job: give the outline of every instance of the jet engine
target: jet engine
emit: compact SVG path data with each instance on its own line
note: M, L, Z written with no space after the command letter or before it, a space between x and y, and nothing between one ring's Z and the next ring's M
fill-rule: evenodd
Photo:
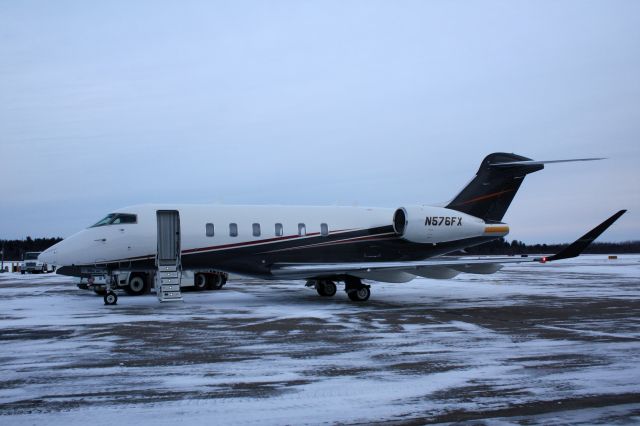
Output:
M408 206L399 208L395 212L393 218L393 227L395 232L405 240L417 243L436 243L476 237L485 235L486 225L483 220L458 211L440 207L424 206Z

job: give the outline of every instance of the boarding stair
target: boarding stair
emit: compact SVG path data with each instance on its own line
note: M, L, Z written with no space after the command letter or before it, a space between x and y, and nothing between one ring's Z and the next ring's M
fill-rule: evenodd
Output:
M179 265L174 264L172 265L159 265L156 274L155 284L157 296L160 302L181 301L183 300L180 288L181 282L181 276L182 274Z

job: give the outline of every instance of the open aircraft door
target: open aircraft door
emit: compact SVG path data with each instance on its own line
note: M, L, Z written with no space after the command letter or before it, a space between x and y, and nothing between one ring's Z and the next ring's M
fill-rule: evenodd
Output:
M161 302L168 301L182 300L180 288L181 276L181 244L180 221L179 212L175 210L157 210L157 245L156 264L157 270L155 282L156 290L158 298Z

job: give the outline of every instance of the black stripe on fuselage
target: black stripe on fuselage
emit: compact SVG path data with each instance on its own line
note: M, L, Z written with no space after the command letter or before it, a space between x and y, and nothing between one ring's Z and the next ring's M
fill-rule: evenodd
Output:
M229 250L199 253L192 253L182 257L184 268L195 269L205 267L263 278L271 278L270 266L275 263L341 263L371 261L414 261L453 252L468 247L484 243L497 238L493 236L484 236L435 244L414 243L398 237L391 226L380 227L353 231L339 235L317 236L300 240L290 240L266 245L241 247Z
M183 250L181 261L184 269L211 269L265 278L271 278L270 266L275 263L341 263L371 261L407 261L420 260L448 253L479 244L498 238L493 236L485 236L434 244L415 243L402 239L394 233L392 225L373 228L333 233L326 236L318 235L308 235L304 237L271 239ZM103 265L111 269L149 269L154 267L154 256L150 256L120 260Z
M202 252L194 252L183 255L182 262L185 267L191 267L188 265L222 265L239 269L232 272L245 272L248 266L253 273L268 274L270 265L277 262L295 262L300 261L308 263L346 261L362 260L362 255L358 253L358 248L365 244L374 244L374 240L382 236L397 239L391 226L355 230L336 234L332 233L326 236L318 235L257 245L248 245L226 250L221 250ZM370 237L372 241L364 241L356 240L348 242L357 238L364 239Z

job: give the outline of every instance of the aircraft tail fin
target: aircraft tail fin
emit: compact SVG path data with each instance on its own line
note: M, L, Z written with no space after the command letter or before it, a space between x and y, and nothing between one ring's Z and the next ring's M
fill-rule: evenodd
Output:
M590 158L563 160L537 161L519 155L508 153L491 153L483 160L474 179L445 207L481 218L489 223L500 223L526 175L543 169L545 164L552 163L599 160L603 158Z

